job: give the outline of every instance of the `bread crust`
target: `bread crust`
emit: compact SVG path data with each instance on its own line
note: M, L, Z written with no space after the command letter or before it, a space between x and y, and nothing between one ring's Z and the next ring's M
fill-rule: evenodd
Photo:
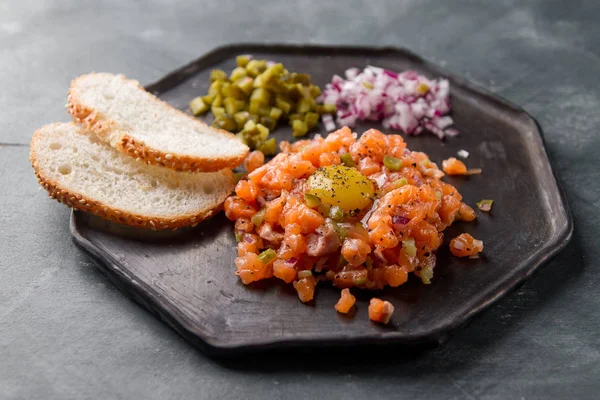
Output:
M62 187L59 182L46 176L41 168L36 151L37 142L45 130L62 124L56 123L39 129L34 133L30 145L30 160L39 183L48 193L50 197L69 207L89 213L119 224L154 230L164 230L168 229L175 230L179 228L190 226L194 227L200 222L211 217L221 211L224 203L230 193L225 193L216 207L206 210L201 210L195 213L178 215L173 217L149 216L141 214L133 213L109 206L80 193L74 193ZM229 171L228 176L233 185L233 173Z
M242 164L249 150L246 146L246 151L227 157L198 158L183 154L171 153L166 153L158 149L154 149L146 145L143 141L137 140L121 129L115 121L96 111L83 105L78 94L77 81L94 73L80 76L72 81L68 94L67 110L72 116L75 122L82 124L86 131L94 133L97 137L106 142L121 152L134 158L142 160L149 164L164 166L177 171L214 172L227 168L232 169ZM182 112L181 114L203 128L207 128L218 131L223 135L232 138L236 138L233 134L224 130L211 127L196 119ZM162 106L172 108L169 104L152 95L153 100ZM135 81L140 90L145 91L139 82ZM117 76L122 79L127 80L122 74Z

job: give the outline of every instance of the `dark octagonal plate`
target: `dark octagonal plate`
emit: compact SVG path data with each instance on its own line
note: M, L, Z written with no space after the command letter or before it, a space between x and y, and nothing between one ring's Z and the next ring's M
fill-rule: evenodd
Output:
M333 309L340 292L331 286L319 286L314 304L302 305L292 287L275 280L245 287L234 274L235 243L231 224L221 215L192 229L171 233L153 233L120 227L77 212L72 214L71 229L76 243L91 255L103 272L128 295L167 323L189 341L212 353L229 353L242 350L305 345L348 345L389 342L408 344L429 341L439 341L516 286L565 246L571 236L573 225L565 200L554 176L538 125L533 118L520 108L402 49L386 48L351 48L277 45L234 45L217 49L149 86L149 90L179 109L186 110L190 99L206 92L210 70L214 68L233 69L237 54L248 54L281 62L291 70L309 72L317 84L324 86L334 74L342 74L346 68L374 65L397 71L414 69L431 77L443 76L450 79L454 118L461 135L442 142L430 134L406 138L409 148L426 152L438 163L462 149L469 151L468 166L482 168L484 174L467 178L445 178L457 187L469 205L485 197L496 200L491 214L480 213L477 222L454 224L446 233L446 242L440 250L433 284L426 286L413 279L401 287L378 292L377 296L392 302L397 308L390 324L385 326L368 321L367 306L371 294L357 291L357 311L353 317L342 316ZM450 257L447 247L448 239L466 231L485 242L484 256L477 260ZM276 130L277 139L291 139L290 129L286 127ZM382 128L376 124L361 124L354 131L361 132L371 127Z

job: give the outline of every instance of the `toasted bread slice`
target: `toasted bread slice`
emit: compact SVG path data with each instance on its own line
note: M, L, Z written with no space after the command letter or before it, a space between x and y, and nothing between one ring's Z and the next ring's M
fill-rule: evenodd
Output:
M34 133L30 146L30 160L41 185L48 191L51 197L69 206L121 224L152 229L173 229L196 224L219 211L223 203L234 187L234 179L231 170L207 173L181 172L159 166L147 165L119 152L98 140L94 135L82 134L82 128L73 123L58 123L45 126Z
M127 79L122 75L116 75L105 73L91 73L73 80L68 95L68 110L76 122L81 122L86 130L93 133L116 149L132 157L141 159L151 164L162 165L180 171L210 172L239 166L243 161L249 149L231 133L211 127L196 119L172 107L144 90L137 81Z

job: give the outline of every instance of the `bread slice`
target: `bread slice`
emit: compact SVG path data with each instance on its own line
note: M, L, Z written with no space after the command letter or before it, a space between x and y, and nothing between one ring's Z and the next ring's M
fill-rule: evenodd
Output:
M226 168L235 168L242 163L249 149L231 133L211 127L163 102L148 92L135 80L128 80L124 76L105 73L91 73L73 80L69 91L67 108L75 121L82 123L85 128L118 150L135 158L139 158L151 164L163 165L179 171L216 171Z
M57 123L41 127L33 136L30 146L30 160L41 185L48 191L51 197L69 206L121 224L152 229L173 229L196 224L219 211L223 203L234 187L233 173L229 170L208 173L180 172L159 166L147 165L117 151L98 140L95 136L82 134L82 128L73 123Z

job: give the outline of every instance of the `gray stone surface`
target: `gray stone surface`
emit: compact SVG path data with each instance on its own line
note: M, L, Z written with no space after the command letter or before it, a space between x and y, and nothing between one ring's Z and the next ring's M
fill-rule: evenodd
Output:
M170 398L302 398L519 399L594 399L600 390L600 298L597 294L600 222L600 172L596 164L600 153L600 2L547 0L521 1L398 0L382 1L212 1L79 1L43 0L0 2L0 309L0 399ZM64 110L66 87L75 75L93 70L120 72L148 83L218 45L240 41L266 41L405 46L523 106L539 120L546 134L547 144L574 215L576 229L571 245L523 286L484 313L440 348L407 352L310 354L289 356L255 355L233 360L213 360L198 352L165 326L119 293L72 244L68 229L68 210L50 200L38 187L27 159L27 144L34 129L47 122L69 120Z

